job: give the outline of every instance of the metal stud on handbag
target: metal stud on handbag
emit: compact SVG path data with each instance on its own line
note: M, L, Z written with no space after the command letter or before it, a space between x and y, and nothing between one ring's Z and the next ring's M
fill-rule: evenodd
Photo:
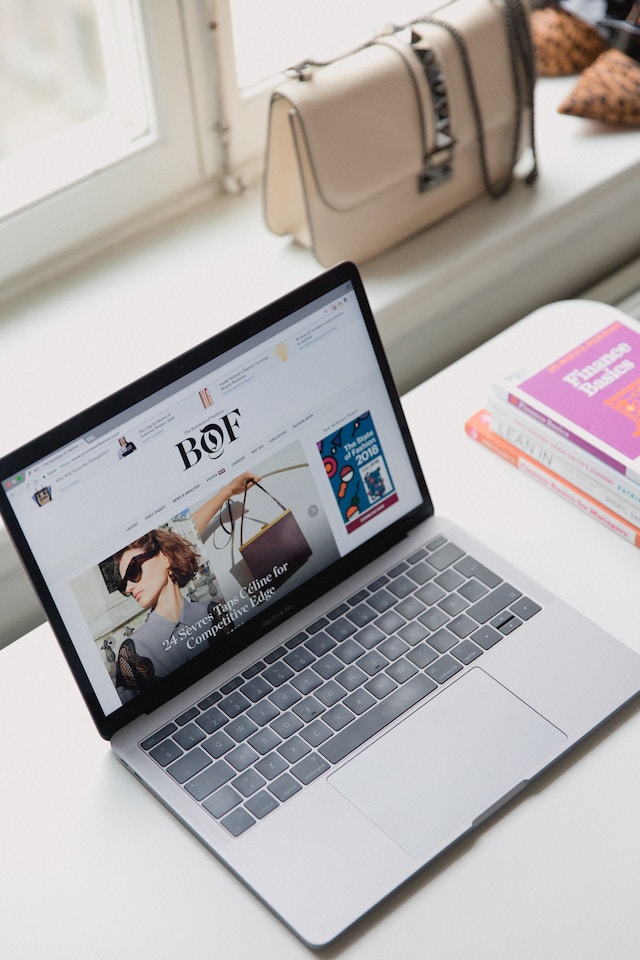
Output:
M435 12L328 63L306 62L290 71L291 78L274 92L270 106L264 189L265 216L268 227L277 235L290 235L313 251L325 267L342 259L365 260L443 218L484 193L496 199L511 187L515 166L526 146L533 148L532 169L526 180L532 183L537 174L533 119L535 65L526 0L450 0Z

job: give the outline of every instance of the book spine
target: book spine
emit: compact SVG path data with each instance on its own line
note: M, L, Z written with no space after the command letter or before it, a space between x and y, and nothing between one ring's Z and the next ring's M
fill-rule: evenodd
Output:
M481 411L469 419L465 425L465 430L470 437L549 489L636 547L640 546L640 528L622 518L604 505L550 469L536 461L490 429L490 418L487 411Z
M491 429L523 452L591 495L606 506L640 527L640 485L628 480L586 452L575 447L563 438L522 414L511 405L491 400L488 409L491 419Z

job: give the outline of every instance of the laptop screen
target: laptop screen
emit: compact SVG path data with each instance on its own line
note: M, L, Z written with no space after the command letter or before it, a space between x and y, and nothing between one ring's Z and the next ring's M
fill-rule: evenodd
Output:
M212 668L309 601L372 554L372 542L381 546L425 513L426 492L355 267L344 264L1 460L2 511L103 736Z

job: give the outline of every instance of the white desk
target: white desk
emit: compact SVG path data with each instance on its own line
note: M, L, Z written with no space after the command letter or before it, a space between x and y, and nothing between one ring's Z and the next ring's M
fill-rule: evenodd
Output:
M262 958L285 960L313 956L118 763L95 732L46 624L0 653L0 751L3 773L0 825L0 925L3 956L16 960L87 958ZM465 841L322 955L350 960L401 958L405 960L602 959L637 960L640 949L638 882L640 868L640 712L632 706L469 840ZM438 511L453 516L640 651L640 553L465 437L464 418L484 404L491 378L514 364L532 339L552 335L555 317L523 321L406 396L406 407ZM564 322L580 322L580 309L574 304ZM18 720L17 703L27 708Z

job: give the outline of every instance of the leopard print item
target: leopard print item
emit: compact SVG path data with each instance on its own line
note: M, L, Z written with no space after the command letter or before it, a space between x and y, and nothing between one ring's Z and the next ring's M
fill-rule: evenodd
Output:
M606 51L589 67L583 72L571 94L558 107L558 113L602 121L612 125L630 127L640 126L640 63L615 48Z
M578 73L593 62L606 48L605 42L596 29L582 20L560 8L551 6L531 11L530 19L531 32L536 58L537 74L542 77L566 76Z

